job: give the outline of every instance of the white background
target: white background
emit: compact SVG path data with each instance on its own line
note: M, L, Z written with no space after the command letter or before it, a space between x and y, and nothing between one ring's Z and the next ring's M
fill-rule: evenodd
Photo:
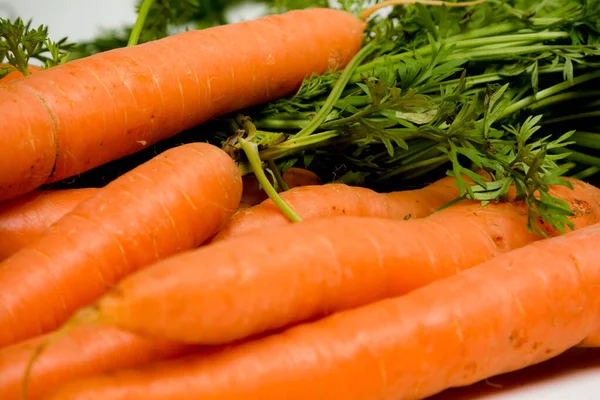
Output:
M484 383L465 389L449 391L440 396L436 396L434 400L457 400L480 399L509 400L589 400L600 399L600 348L584 352L577 350L542 365L505 376L489 379L494 384L500 383L505 387L500 390ZM136 15L134 7L135 0L0 0L0 16L13 18L19 16L26 20L33 17L33 25L43 24L49 26L51 36L55 41L67 35L72 42L90 39L100 32L100 28L117 28L127 23L134 23ZM241 11L232 16L233 20L249 18L253 15Z

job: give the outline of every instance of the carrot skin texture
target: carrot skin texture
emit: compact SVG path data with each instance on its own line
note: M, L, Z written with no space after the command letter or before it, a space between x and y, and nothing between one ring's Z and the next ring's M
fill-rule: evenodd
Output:
M597 250L600 245L600 223L578 231L532 244L497 257L470 270L433 283L403 296L384 300L333 315L319 321L298 326L263 339L249 342L214 355L173 362L154 367L122 371L110 376L100 376L68 385L57 392L50 400L137 400L238 399L253 400L288 399L403 400L422 399L452 387L469 385L492 376L517 370L549 359L571 348L600 326L600 266L597 262Z
M109 326L89 325L76 328L47 347L40 358L34 365L28 384L28 400L40 399L67 382L106 372L127 368L132 368L156 361L169 359L200 351L199 347L174 342L151 340ZM21 392L26 368L36 349L48 336L44 335L0 349L0 398L4 400L20 400Z
M291 189L279 195L304 219L320 218L328 216L348 216L375 217L397 219L421 218L431 214L441 207L459 196L458 190L454 185L455 179L451 177L445 177L421 189L401 191L388 193L378 193L369 189L334 183L321 186L309 186ZM268 227L288 225L292 223L269 198L256 206L237 212L231 220L210 242L213 243L240 236Z
M82 202L97 193L98 189L92 188L83 188L81 189L49 190L37 190L15 199L0 203L0 260L4 259L31 243L51 225Z
M192 343L213 344L227 343L382 299L399 295L474 266L499 255L542 238L526 230L527 209L525 204L503 203L482 206L476 202L463 202L422 219L403 221L374 218L350 217L331 217L298 223L216 243L166 259L121 281L116 288L97 301L92 308L100 321L146 336ZM577 229L600 222L600 190L580 181L573 181L574 192L563 186L554 188L554 195L562 197L572 205L577 214L573 221ZM548 229L548 235L558 234Z
M31 191L44 183L55 182L141 150L145 147L216 117L246 107L263 103L291 93L299 87L303 79L311 74L340 69L351 59L361 46L365 23L348 13L331 9L310 9L289 12L234 24L186 32L136 46L112 50L67 63L0 86L0 131L11 146L4 146L0 155L0 201Z
M233 160L217 146L200 143L193 143L170 149L114 180L53 225L33 244L19 251L0 264L0 346L11 344L53 330L63 323L75 310L92 302L125 276L162 258L197 246L216 233L231 216L239 203L242 191L240 174Z

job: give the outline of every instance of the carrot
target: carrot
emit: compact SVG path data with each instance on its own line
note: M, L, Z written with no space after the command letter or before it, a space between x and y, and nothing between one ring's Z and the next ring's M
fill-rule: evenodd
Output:
M313 172L302 168L291 167L283 172L282 177L289 189L304 186L312 186L321 185L322 183L321 179ZM254 175L247 175L243 177L243 191L241 203L241 208L246 208L254 206L269 198L268 196L261 187L257 179ZM283 188L279 188L280 192Z
M578 346L583 347L600 347L600 328L599 330L593 333L589 336L585 338L585 340Z
M520 369L549 359L569 349L600 327L600 265L596 254L600 244L600 223L584 229L547 240L543 240L505 254L467 271L433 283L403 296L384 300L334 315L316 322L294 327L282 333L246 343L207 357L197 357L150 368L124 371L80 381L64 387L52 396L49 400L109 400L262 399L303 400L307 399L384 400L421 399L451 387L470 385L485 378Z
M67 336L60 337L49 346L32 369L28 386L28 400L39 399L63 384L73 380L119 369L136 367L150 362L172 358L199 351L198 346L186 345L174 342L152 340L121 331L109 326L91 325L72 330ZM4 400L19 400L26 368L37 349L48 337L42 336L0 349L0 398Z
M114 180L53 225L33 244L16 253L0 264L0 347L47 332L59 326L77 309L93 301L124 276L169 255L195 247L216 233L237 207L241 196L241 177L233 160L218 147L202 143L193 143L170 149Z
M22 78L23 76L22 72L18 71L14 71L7 74L7 75L0 79L1 82L4 83L15 80L15 79ZM31 65L27 67L29 74L33 74L39 72L43 70L41 67ZM8 64L2 63L0 63L0 67L4 67Z
M83 189L48 190L37 190L15 199L0 203L0 260L4 259L32 242L51 225L84 200L90 197L98 191L94 188L85 188Z
M178 34L140 45L116 49L66 63L43 71L0 87L0 131L3 135L3 145L0 149L0 201L31 191L44 183L55 182L141 150L147 146L198 125L214 117L284 96L296 90L308 75L342 68L360 48L366 24L349 13L325 8L314 8L263 17L259 19Z
M458 189L454 186L455 178L451 177L445 177L421 189L394 192L390 193L378 193L365 188L336 183L328 184L319 187L311 186L295 188L281 194L281 198L285 200L303 219L320 218L328 216L348 216L377 217L397 219L422 218L432 213L447 203L459 196ZM283 226L291 223L289 219L285 217L270 198L256 206L241 211L235 214L231 220L211 241L212 243L247 234L265 227Z
M93 321L100 321L142 335L192 343L213 344L226 343L371 302L404 293L540 239L526 228L527 205L519 203L489 204L483 208L478 202L463 202L422 219L403 221L375 218L349 217L333 217L311 220L216 243L166 259L121 281L115 288L90 307L80 310L69 323L75 326ZM572 220L576 229L600 222L600 190L581 181L571 180L574 190L561 186L551 188L552 195L565 199L577 214ZM550 236L559 234L546 225L540 225Z

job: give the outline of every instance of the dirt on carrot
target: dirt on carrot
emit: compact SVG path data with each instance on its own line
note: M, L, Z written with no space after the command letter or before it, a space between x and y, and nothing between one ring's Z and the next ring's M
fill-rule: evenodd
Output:
M37 190L12 200L0 203L0 260L3 260L14 253L32 243L51 225L82 202L97 193L98 189L92 188L82 189L50 190Z
M542 238L526 229L527 205L519 203L501 203L482 206L476 202L463 202L422 219L399 221L378 218L332 217L303 222L285 227L275 228L213 244L166 259L125 279L90 308L82 310L80 314L90 320L96 319L142 335L193 343L214 344L225 343L304 321L322 317L328 314L408 292L436 280L444 278ZM571 179L574 191L560 185L552 189L553 195L566 200L578 210L572 221L576 229L600 222L600 190L582 182ZM541 226L550 236L560 234L547 226Z
M0 86L0 129L7 145L0 148L0 201L19 196L44 184L58 181L139 151L150 145L226 113L279 98L296 90L308 75L342 68L361 47L365 23L349 13L326 8L312 8L263 17L255 20L185 32L136 46L121 48L78 59Z
M215 146L203 143L192 143L170 149L114 180L51 226L35 243L17 252L0 264L0 347L51 331L63 323L76 310L95 300L123 277L162 258L197 246L216 233L231 216L239 204L242 190L241 176L235 163L225 152Z

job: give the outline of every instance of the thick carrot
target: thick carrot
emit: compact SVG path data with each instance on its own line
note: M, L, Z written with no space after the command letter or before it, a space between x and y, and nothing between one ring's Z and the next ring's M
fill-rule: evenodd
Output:
M315 399L380 400L421 399L452 387L469 385L488 377L524 368L551 358L574 346L600 327L600 267L597 251L600 246L600 223L581 230L538 242L495 258L470 270L433 283L403 296L384 300L334 315L316 322L294 327L282 333L240 345L207 357L198 357L157 367L125 371L84 380L62 388L50 400L163 400L201 399L206 400L259 400L276 399L297 400Z
M0 86L0 129L3 135L3 145L0 149L0 201L31 191L44 183L57 181L130 154L217 116L274 99L293 92L308 75L342 68L361 47L365 23L349 13L325 8L294 11L197 31L189 31L144 44L112 50L69 62L4 85Z
M81 310L72 323L99 320L139 334L192 343L215 344L233 341L371 302L404 293L473 266L511 250L541 239L526 229L527 209L526 204L502 203L483 206L476 202L463 202L422 219L403 221L375 218L349 217L332 217L306 221L216 243L166 259L125 279L91 307ZM600 190L583 182L571 180L575 190L560 186L551 189L553 195L565 199L578 214L572 219L576 229L600 222ZM551 235L559 234L547 226L542 226Z
M396 219L422 218L434 212L441 207L459 196L458 190L455 186L455 177L445 177L421 189L401 191L389 193L378 193L365 188L336 183L319 186L311 186L295 188L281 194L281 196L304 220L329 216L345 216L378 217ZM210 241L212 243L247 234L265 227L283 226L292 223L269 198L256 206L241 211L235 214L229 223Z
M0 264L0 347L50 331L64 322L73 311L91 302L126 275L169 255L197 246L216 232L233 213L239 202L242 190L240 174L233 160L218 147L202 143L193 143L170 149L114 180L53 225L33 244L16 253Z
M32 242L51 225L82 202L97 192L96 188L87 188L83 189L49 190L37 190L15 199L0 203L0 260L4 259Z
M135 367L158 360L163 360L195 352L200 350L197 346L187 345L173 342L152 340L131 334L112 327L99 325L91 325L72 330L65 336L60 337L43 352L40 359L33 366L28 384L27 400L39 399L67 382L105 372ZM41 343L47 340L47 336L41 336L11 346L0 349L0 399L5 400L20 400L26 368Z
M283 172L282 177L289 189L297 187L322 185L321 179L314 172L301 168L291 167ZM269 198L265 191L261 188L257 178L253 175L247 175L243 177L243 193L240 208L246 208L254 206ZM279 191L283 190L279 187ZM273 183L272 179L269 180Z

